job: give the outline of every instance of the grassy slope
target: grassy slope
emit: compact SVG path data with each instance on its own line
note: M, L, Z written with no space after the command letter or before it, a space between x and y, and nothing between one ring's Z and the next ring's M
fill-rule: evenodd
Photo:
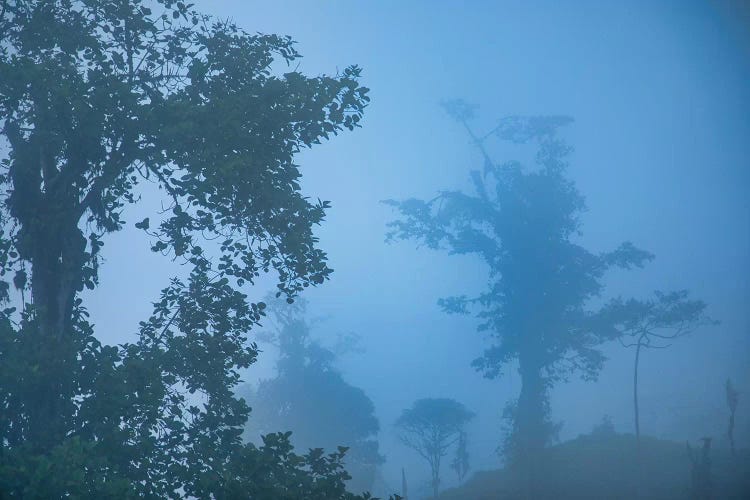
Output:
M609 434L605 435L587 435L549 448L546 461L537 468L535 480L536 493L533 498L568 499L628 499L636 497L636 449L634 436L627 434ZM642 498L665 499L690 499L690 463L685 444L645 437L642 441ZM750 499L750 450L742 450L733 461L727 450L715 449L711 452L714 498ZM478 472L461 487L447 490L440 496L440 500L493 500L507 498L522 498L521 489L512 471L502 470Z

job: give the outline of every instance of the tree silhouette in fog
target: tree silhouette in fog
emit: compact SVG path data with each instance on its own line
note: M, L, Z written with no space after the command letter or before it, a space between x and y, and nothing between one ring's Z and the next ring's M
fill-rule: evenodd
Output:
M389 224L387 241L409 239L452 254L476 254L487 264L487 288L475 297L460 296L441 299L439 303L445 311L452 313L474 312L481 322L479 331L488 334L490 342L483 355L472 363L475 368L489 378L499 377L502 371L516 362L521 378L521 390L518 400L508 413L512 419L512 431L505 448L514 463L521 466L532 487L534 463L555 429L549 419L548 390L556 382L576 373L587 379L595 378L605 359L597 347L603 342L615 338L618 333L600 312L588 308L589 301L601 295L604 272L613 267L628 268L641 265L652 256L626 242L611 252L593 253L579 245L580 217L585 208L584 199L566 175L570 148L558 135L558 129L572 121L565 117L507 117L487 134L477 135L469 125L475 110L461 100L445 104L449 114L463 126L482 155L484 168L469 172L474 189L472 194L454 190L442 191L432 200L387 201L402 216ZM516 161L494 163L484 143L492 138L521 147L535 147L535 162L526 168Z
M246 336L262 317L264 304L250 302L243 288L254 283L262 273L277 271L280 293L291 298L307 286L323 283L331 273L312 229L323 220L328 204L302 196L296 153L358 124L368 100L358 67L347 67L340 75L308 77L294 70L279 75L275 69L300 57L289 37L248 33L232 23L201 14L181 1L32 0L2 2L0 13L0 131L10 150L0 161L3 198L0 211L0 301L5 306L0 324L0 491L12 497L55 498L352 498L344 489L343 454L296 456L284 434L267 436L262 446L244 445L239 438L250 409L232 394L241 370L254 362L258 351ZM154 304L153 314L140 324L136 342L105 347L96 338L85 308L83 288L96 289L106 235L123 230L127 205L140 201L142 181L158 185L165 210L135 224L150 237L152 250L184 265L183 278L171 280ZM32 298L19 315L9 306L11 283L22 296Z
M739 400L739 393L735 388L730 379L727 379L725 386L726 399L729 412L727 435L730 445L731 452L734 458L736 451L734 433L736 412Z
M279 347L276 377L260 381L256 390L249 386L239 393L245 397L253 410L247 425L247 434L254 439L269 432L292 431L292 443L300 449L321 448L335 451L339 445L348 448L345 461L346 467L352 478L347 484L351 491L367 491L372 489L377 467L385 461L379 453L377 437L379 426L372 401L362 390L347 383L334 365L338 355L311 337L311 324L305 317L307 306L305 299L297 299L291 306L279 300L269 302L269 309L276 318L276 328L261 338Z
M446 455L451 446L457 443L464 432L465 424L472 419L474 415L460 403L451 399L440 398L436 399L427 398L415 401L411 408L403 410L395 424L399 432L399 438L403 444L414 450L429 463L431 471L431 482L434 498L438 497L440 482L440 470L442 458Z
M639 448L641 432L638 393L640 357L643 349L664 349L669 347L673 341L688 334L699 327L716 323L703 314L707 306L703 301L689 299L688 291L655 292L653 299L643 300L631 299L627 300L617 299L610 302L604 309L620 332L619 341L626 347L635 347L633 379L634 422L637 442Z

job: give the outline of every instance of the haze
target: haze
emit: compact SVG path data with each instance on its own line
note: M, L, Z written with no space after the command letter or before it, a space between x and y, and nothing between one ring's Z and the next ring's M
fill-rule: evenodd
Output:
M470 366L486 345L473 317L443 314L436 302L443 296L479 294L487 282L487 267L477 258L432 251L409 240L385 245L386 224L397 215L382 199L433 198L442 190L471 188L469 170L481 168L482 158L465 133L439 106L442 101L459 98L480 105L473 125L479 133L493 128L499 118L511 115L568 115L575 119L561 134L575 149L568 174L587 201L580 241L590 251L605 251L626 240L655 254L655 260L641 269L607 274L605 296L645 297L653 290L686 290L709 305L706 313L722 323L700 328L667 349L646 351L641 361L641 425L643 434L682 442L713 434L717 447L726 447L724 381L731 378L741 395L734 436L743 449L750 443L750 173L750 37L748 11L740 2L676 1L482 2L295 2L197 1L197 9L230 19L250 31L291 35L303 57L298 69L309 75L332 73L353 63L363 67L363 83L373 90L361 128L299 155L305 193L333 202L324 223L315 230L334 270L331 280L305 292L309 317L325 317L311 332L321 343L332 346L338 333L358 334L362 352L343 355L335 362L346 380L372 398L380 425L381 477L386 487L398 492L404 467L414 492L428 494L429 469L418 455L398 441L394 425L402 410L421 398L453 398L477 414L467 427L472 472L496 469L503 464L496 450L502 438L501 410L521 389L515 370L496 380L486 380ZM129 340L174 270L149 251L141 233L130 228L107 239L100 288L87 299L100 339L113 343ZM632 391L633 352L614 342L603 347L608 358L597 382L572 381L556 385L551 393L551 420L562 422L560 442L588 432L608 414L618 432L633 432ZM248 384L273 377L277 350L263 343L259 362L242 374ZM140 204L125 211L127 221L138 221L154 207ZM497 161L512 159L513 151L499 147L491 151ZM274 284L269 278L253 293L259 301ZM445 467L443 486L456 485L455 475Z

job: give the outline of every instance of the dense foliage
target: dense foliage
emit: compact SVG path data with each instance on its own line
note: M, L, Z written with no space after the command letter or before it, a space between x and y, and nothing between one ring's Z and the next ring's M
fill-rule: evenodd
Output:
M385 461L380 454L377 434L380 428L373 403L363 390L348 383L335 365L338 354L311 336L311 320L306 319L306 301L300 298L292 305L270 302L269 308L276 319L276 329L266 332L265 340L279 348L279 358L276 364L276 377L259 381L257 387L245 386L239 392L252 406L252 416L248 421L246 434L253 440L264 434L282 429L292 431L291 440L298 449L320 448L334 451L337 446L347 446L345 466L352 479L346 484L351 492L372 491L378 466Z
M311 229L323 219L326 202L312 202L300 193L300 173L293 156L302 149L358 125L368 98L366 89L358 84L359 69L351 66L336 76L307 77L294 70L279 75L277 69L299 57L291 38L248 33L231 23L206 17L182 2L126 0L11 0L0 2L0 131L5 142L0 179L5 194L0 207L0 300L5 304L0 329L0 492L7 497L40 498L175 498L187 495L200 498L354 498L345 492L342 453L295 455L285 434L268 435L260 446L242 444L241 433L250 408L232 392L239 379L238 371L254 362L258 349L246 336L263 315L264 303L251 303L243 290L264 272L277 271L279 293L292 297L306 286L322 283L331 271ZM84 304L83 288L96 289L105 236L124 228L126 206L139 201L143 180L157 185L168 209L135 224L150 236L153 250L184 264L187 271L164 288L150 317L141 322L137 341L115 346L102 345L95 336Z
M475 254L483 259L488 269L488 287L476 297L461 296L442 299L440 303L445 311L464 313L474 310L481 322L479 330L488 334L490 345L474 363L475 368L490 378L496 378L510 363L517 363L523 385L517 402L508 409L513 429L506 450L529 471L539 451L546 445L555 428L549 420L548 391L554 382L574 373L593 379L602 367L604 358L596 346L619 335L606 312L590 308L591 300L602 294L604 273L610 268L640 266L652 256L626 242L611 252L593 253L579 245L580 216L585 208L584 199L566 175L567 161L570 149L558 135L558 129L571 121L564 117L512 117L502 120L496 128L480 138L469 127L474 108L460 101L447 104L448 112L465 126L484 157L484 169L471 171L474 194L445 190L429 201L414 199L389 202L402 216L390 224L389 240L414 239L432 249L441 249L453 254ZM529 144L536 148L535 163L525 168L516 160L498 164L492 161L485 147L485 141L492 137L518 145Z

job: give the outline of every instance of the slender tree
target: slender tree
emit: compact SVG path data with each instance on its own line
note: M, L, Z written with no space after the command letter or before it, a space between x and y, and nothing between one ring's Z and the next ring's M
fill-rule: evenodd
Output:
M13 0L0 2L0 134L5 142L0 167L3 197L0 206L0 299L5 307L0 325L0 491L13 497L146 498L345 498L341 454L294 456L285 435L270 435L260 447L241 445L240 434L250 409L231 391L239 379L238 369L250 366L258 353L246 334L263 316L264 303L251 303L243 289L265 272L276 271L280 293L291 298L305 287L322 283L331 274L312 228L323 220L327 203L311 201L301 193L295 153L358 124L369 97L354 66L335 76L307 77L293 70L280 74L275 69L300 57L291 38L247 33L232 23L211 18L178 0ZM166 209L135 224L150 236L153 250L185 265L184 278L172 280L155 303L152 316L140 324L137 341L117 346L100 345L86 316L83 288L96 289L105 236L125 228L126 207L141 198L140 182L156 184ZM13 285L29 301L19 314L9 307Z
M640 450L641 430L638 392L639 384L639 369L642 351L646 349L664 349L669 347L672 341L685 336L701 326L714 324L716 323L705 315L706 304L699 300L689 299L688 291L666 292L654 292L654 299L642 300L630 299L625 301L621 299L611 301L605 308L606 313L612 320L621 333L618 339L624 347L635 347L633 378L633 397L634 421L637 445Z
M727 434L729 440L732 456L736 456L735 442L734 438L735 416L739 398L739 394L732 384L731 379L727 379L725 387L727 404L730 411Z
M533 475L539 455L555 428L549 421L548 391L554 382L574 373L593 379L603 365L604 357L596 346L618 334L599 311L587 308L590 300L600 295L603 288L602 280L608 268L640 266L652 256L626 242L612 252L592 253L578 244L580 217L585 207L583 197L565 175L570 148L557 136L558 129L572 120L564 117L511 117L501 120L497 127L485 134L476 134L470 125L474 109L461 101L446 104L447 111L465 128L484 161L483 169L470 172L475 192L444 191L431 201L413 200L387 202L400 212L401 218L389 224L387 240L414 239L430 248L444 250L451 254L476 254L487 264L488 287L476 297L463 296L441 299L440 304L447 312L467 313L473 310L481 321L480 331L489 333L490 345L472 365L489 378L496 378L511 362L517 362L521 380L521 390L517 403L511 410L513 430L506 451L526 471L529 488L534 485ZM486 141L494 137L515 144L530 143L537 146L535 166L523 168L519 162L494 163L485 146Z
M463 432L465 424L473 418L474 414L468 410L460 403L451 399L435 399L427 398L416 401L411 408L403 410L395 425L399 432L399 438L403 444L414 450L429 463L431 471L431 484L435 498L439 495L441 461L451 447L456 443Z
M408 487L406 477L405 470L406 469L402 468L402 497L404 500L408 500Z

